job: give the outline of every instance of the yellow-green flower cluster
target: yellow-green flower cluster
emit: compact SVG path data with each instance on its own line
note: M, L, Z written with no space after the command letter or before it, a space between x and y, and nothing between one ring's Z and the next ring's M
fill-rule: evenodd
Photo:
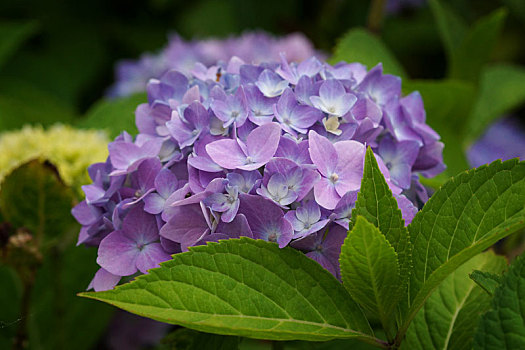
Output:
M81 186L90 182L86 167L96 162L104 162L108 156L107 147L109 140L104 131L88 130L81 130L68 126L58 124L46 130L40 126L26 126L20 130L7 132L0 134L0 184L5 176L21 164L35 158L48 160L56 166L64 182L79 191Z

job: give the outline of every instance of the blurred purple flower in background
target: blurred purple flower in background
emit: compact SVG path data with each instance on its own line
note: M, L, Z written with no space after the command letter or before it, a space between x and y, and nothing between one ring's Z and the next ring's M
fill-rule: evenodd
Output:
M393 15L398 13L405 9L421 7L426 3L426 0L388 0L386 3L386 12Z
M514 118L504 118L492 124L485 132L467 151L467 157L469 162L472 167L478 167L484 164L490 163L498 159L506 160L518 157L523 161L525 158L525 130L524 126L520 124L518 120Z
M90 172L93 184L84 187L87 198L73 209L73 214L82 225L78 243L98 246L98 263L101 267L90 286L96 290L112 288L124 276L142 273L168 259L170 255L207 242L244 236L278 243L280 247L290 246L300 250L338 277L338 258L361 183L366 146L370 146L408 225L417 211L416 198L426 198L426 192L417 179L419 175L433 176L445 168L442 159L443 146L437 134L425 123L425 111L419 93L401 96L401 80L397 77L383 74L381 64L369 70L357 63L330 65L313 58L297 63L290 63L282 57L277 63L248 64L238 57L213 63L197 64L195 73L170 70L147 84L148 102L137 107L136 122L139 134L134 138L125 132L109 145L109 157L107 163L91 165Z
M239 36L234 36L224 39L212 39L186 41L176 34L171 35L167 46L156 54L146 53L136 60L124 60L117 64L115 84L110 88L108 94L112 96L125 96L145 90L147 81L152 78L159 78L166 72L173 69L189 76L193 74L201 79L207 74L212 74L209 78L216 79L217 69L207 69L219 61L228 62L234 55L251 64L258 64L271 61L278 61L281 53L285 53L288 62L300 62L314 55L323 57L322 53L317 52L310 41L302 33L295 33L282 37L274 37L262 31L255 32L247 32ZM262 76L260 84L270 84L276 75L273 71L269 71L270 76ZM200 62L196 67L195 62ZM286 81L281 80L286 85Z

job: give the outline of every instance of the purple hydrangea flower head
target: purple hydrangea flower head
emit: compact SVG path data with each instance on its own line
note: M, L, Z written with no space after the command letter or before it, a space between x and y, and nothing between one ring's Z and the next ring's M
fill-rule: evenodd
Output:
M397 201L407 225L428 196L418 180L419 176L433 176L444 169L440 138L426 123L422 100L418 92L402 97L399 77L383 74L380 64L368 71L362 64L341 62L333 67L314 58L291 64L282 56L280 61L252 64L250 60L227 56L219 62L204 62L187 71L170 70L148 84L148 101L136 108L136 123L140 133L134 137L124 132L109 145L109 159L104 163L95 164L88 170L93 183L84 187L87 199L76 206L72 213L82 226L79 236L79 244L98 246L98 262L101 268L90 286L97 290L112 288L122 277L142 273L192 246L243 236L275 242L281 247L290 246L300 250L339 277L338 258L361 184L366 146L371 146L380 169ZM208 42L202 51L214 50L219 42ZM179 40L177 46L186 44Z

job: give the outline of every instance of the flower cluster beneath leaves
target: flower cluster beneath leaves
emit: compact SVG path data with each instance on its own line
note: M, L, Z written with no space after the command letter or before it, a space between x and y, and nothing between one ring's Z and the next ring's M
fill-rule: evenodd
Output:
M444 170L440 138L426 123L422 99L417 91L401 98L401 80L397 77L383 74L381 64L370 70L358 63L329 65L313 57L299 64L289 63L283 56L280 62L251 65L234 56L228 63L208 67L197 63L190 76L173 70L147 83L148 101L136 109L137 137L124 133L109 144L109 156L106 162L92 165L89 170L93 183L83 188L87 198L73 209L73 214L82 225L78 243L98 246L98 263L101 267L90 285L97 291L112 288L122 277L146 272L174 254L207 242L244 236L276 242L281 247L290 246L300 250L338 277L338 258L360 187L364 163L365 147L372 147L382 172L399 205L406 223L410 222L418 209L412 204L426 201L426 192L418 181L418 174L431 177Z
M302 61L314 55L318 55L310 41L302 33L295 33L282 37L274 37L264 32L247 32L240 36L223 39L214 39L186 41L177 35L172 35L167 46L157 54L144 54L137 60L124 60L117 65L116 72L116 81L109 91L110 96L125 96L138 92L144 91L146 84L150 78L159 78L164 73L171 69L177 70L191 77L191 72L194 67L195 62L200 62L206 66L212 65L219 61L227 62L231 57L236 56L249 63L258 64L262 62L279 60L280 52L285 52L289 61Z

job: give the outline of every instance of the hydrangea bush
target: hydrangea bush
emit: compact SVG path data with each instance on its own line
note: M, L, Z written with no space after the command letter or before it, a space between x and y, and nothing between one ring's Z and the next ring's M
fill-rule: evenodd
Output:
M274 37L262 31L256 32L246 32L239 36L234 36L224 39L210 39L186 41L177 34L171 35L167 46L158 53L154 54L146 53L136 60L124 60L118 63L116 69L116 81L108 92L110 96L125 96L138 92L144 91L149 78L159 78L170 69L175 69L191 78L191 72L194 67L195 62L200 62L206 66L210 66L219 61L227 62L231 57L236 56L249 63L257 64L269 61L277 61L281 52L285 52L289 61L302 61L314 55L324 56L320 53L315 51L311 42L301 33L295 33L280 37Z
M312 57L299 64L289 63L283 54L280 62L252 65L235 56L228 62L208 67L198 62L189 75L171 69L159 79L151 79L147 86L148 101L136 109L136 123L139 133L136 137L123 133L108 145L109 156L106 162L94 164L88 169L93 183L83 187L87 198L73 209L73 215L83 225L77 243L98 246L98 263L101 267L90 286L97 291L111 289L125 276L143 273L169 259L172 254L187 251L189 247L223 239L244 236L278 243L279 247L290 246L303 252L339 278L339 255L361 184L366 146L371 146L383 174L400 207L406 224L410 223L419 205L427 200L426 190L418 182L418 175L432 177L443 170L442 145L437 134L425 123L425 113L419 92L402 97L400 78L382 72L381 64L369 70L361 64L342 62L333 66Z

